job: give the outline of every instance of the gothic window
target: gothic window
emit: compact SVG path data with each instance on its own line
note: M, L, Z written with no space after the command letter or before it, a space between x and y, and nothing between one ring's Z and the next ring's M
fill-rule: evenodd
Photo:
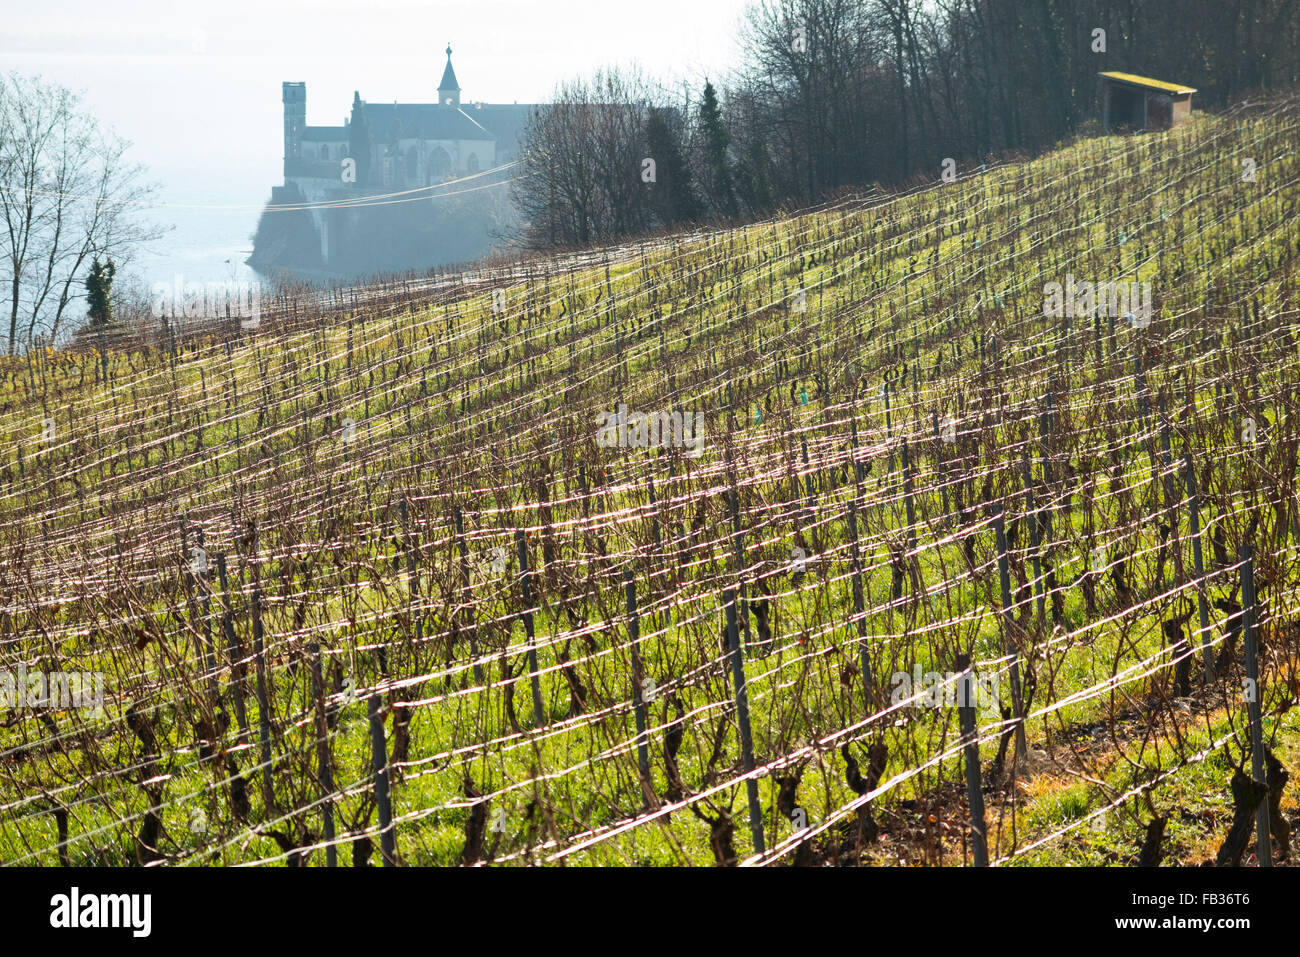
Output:
M320 148L320 160L329 160L329 147L326 145L322 145Z
M408 180L414 182L418 174L418 152L414 145L409 147L406 153L406 176Z
M452 164L450 156L443 147L434 147L430 157L430 165L434 181L438 181L448 175L451 171Z
M474 174L478 172L480 166L477 154L471 153L469 156L467 164L467 173Z

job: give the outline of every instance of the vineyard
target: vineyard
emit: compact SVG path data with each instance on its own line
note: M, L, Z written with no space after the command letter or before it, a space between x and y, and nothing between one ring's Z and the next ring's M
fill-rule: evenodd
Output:
M1286 863L1300 804L1286 780L1300 768L1300 216L1299 99L1284 97L1201 117L1168 133L1081 140L1035 160L973 167L897 195L874 191L754 225L674 236L577 256L490 265L442 280L280 294L253 329L231 322L196 331L164 323L152 335L10 357L0 371L0 672L99 675L102 689L78 707L0 707L0 862L13 865L964 865L1269 863Z

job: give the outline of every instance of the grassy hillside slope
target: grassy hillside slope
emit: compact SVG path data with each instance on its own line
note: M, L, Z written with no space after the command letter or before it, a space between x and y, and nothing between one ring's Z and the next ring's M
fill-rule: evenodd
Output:
M0 862L324 864L327 844L344 864L380 860L384 791L401 863L972 863L959 710L902 679L955 672L963 654L996 698L975 712L990 858L1003 863L1132 863L1157 831L1166 863L1213 860L1231 824L1233 768L1251 769L1240 620L1241 547L1253 547L1263 740L1280 769L1299 770L1300 554L1297 257L1300 251L1296 100L1284 99L1194 121L1170 133L1086 140L1029 163L973 170L906 195L857 198L761 224L480 273L440 286L398 284L278 303L261 325L106 352L44 352L9 361L0 374L0 669L103 672L103 708L0 712ZM596 418L625 404L630 413L701 414L700 451L601 447ZM1153 315L1046 316L1044 285L1073 281L1150 283ZM1193 542L1187 463L1195 475L1200 536ZM728 653L728 595L736 591L734 653ZM1281 819L1298 815L1294 794L1282 792Z

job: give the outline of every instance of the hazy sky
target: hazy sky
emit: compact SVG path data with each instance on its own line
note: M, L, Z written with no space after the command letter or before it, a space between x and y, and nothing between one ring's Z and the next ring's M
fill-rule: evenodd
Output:
M544 102L559 81L609 63L637 64L653 78L699 81L735 66L739 53L734 37L745 0L474 0L468 3L437 0L214 0L202 3L155 0L0 0L8 15L0 17L0 69L33 74L85 92L85 102L95 115L135 144L132 154L164 187L162 198L171 203L259 205L269 197L269 186L281 182L282 132L281 80L306 81L308 123L341 125L355 89L370 101L432 102L444 65L448 41L465 101Z

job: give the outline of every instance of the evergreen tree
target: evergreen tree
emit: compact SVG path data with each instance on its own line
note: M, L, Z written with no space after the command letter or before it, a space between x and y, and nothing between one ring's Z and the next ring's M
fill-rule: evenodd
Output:
M767 149L761 140L756 140L751 143L739 172L737 190L741 198L752 214L763 215L770 211L774 203L773 191L770 174L770 162Z
M369 177L371 144L370 135L364 112L364 107L359 97L359 91L354 91L354 98L349 125L349 155L356 161L357 187L368 184Z
M112 320L112 287L115 268L111 260L102 265L96 256L93 260L91 271L85 282L89 307L88 314L92 327L103 327Z
M651 188L650 205L663 225L672 225L695 221L703 211L688 165L685 159L677 129L669 112L659 108L651 108L645 125L649 155L656 161L656 182Z
M724 124L715 89L707 80L699 112L700 122L704 137L705 163L711 201L715 211L733 218L737 213L737 204L727 157L727 152L730 140L728 132Z

